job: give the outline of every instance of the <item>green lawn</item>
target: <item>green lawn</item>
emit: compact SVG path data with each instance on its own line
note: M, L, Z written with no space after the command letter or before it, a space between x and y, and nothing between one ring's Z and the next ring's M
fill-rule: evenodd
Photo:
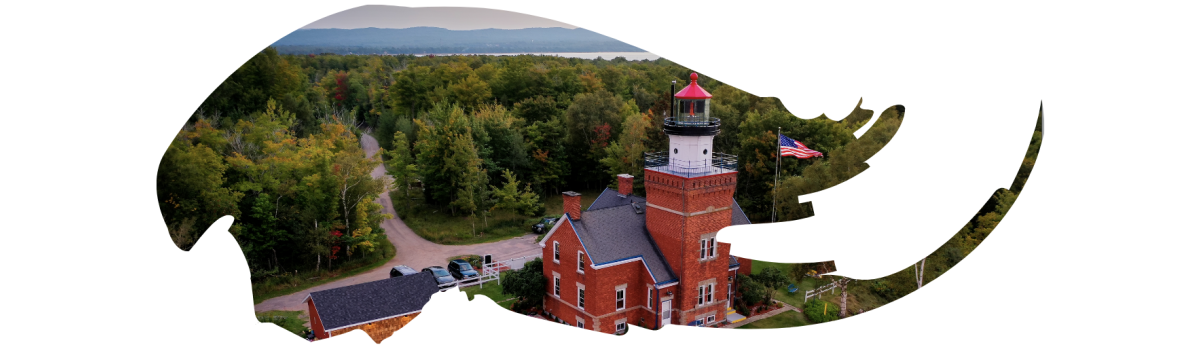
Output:
M774 298L798 308L801 308L804 301L805 292L833 282L834 277L828 277L818 278L805 277L797 286L800 288L795 293L789 294L786 285L777 289ZM790 272L792 264L786 263L778 263L755 260L752 263L751 271L755 274L768 267L775 267L789 276L789 283L796 283L790 277ZM830 301L831 297L840 296L841 289L836 289L825 293L821 295L821 299ZM851 305L851 309L855 309L853 302L847 302ZM852 288L851 299L856 294Z
M266 323L273 323L299 336L303 337L305 331L310 329L303 324L308 320L303 317L303 311L268 311L255 314L259 322Z
M473 286L462 288L463 291L467 293L469 300L473 300L476 295L483 295L488 297L505 309L509 309L516 300L515 298L503 294L501 286L497 283L493 281L484 284L484 287Z
M774 316L756 321L736 328L739 329L758 329L781 328L804 326L810 324L801 313L794 311L786 311Z
M423 204L418 200L409 201L408 214L401 213L401 218L405 224L421 237L434 243L450 245L466 245L499 241L531 233L531 227L539 221L541 217L528 217L505 211L491 212L487 218L486 227L483 217L464 217L452 215L449 208L436 207ZM561 195L550 195L543 200L546 210L544 216L560 217L563 213ZM582 192L581 206L585 209L594 201L601 191ZM405 212L403 198L399 191L393 191L391 195L397 212Z
M375 253L364 255L362 259L352 258L348 261L334 263L335 270L328 270L323 262L321 272L311 270L285 274L256 281L252 281L252 292L254 303L258 304L267 299L290 294L319 285L362 273L380 266L384 264L395 256L395 248L390 242L382 245Z
M785 274L789 274L791 269L792 264L786 263L779 263L756 260L753 260L751 264L753 265L751 270L752 274L758 274L762 270L767 267L774 267L780 270Z

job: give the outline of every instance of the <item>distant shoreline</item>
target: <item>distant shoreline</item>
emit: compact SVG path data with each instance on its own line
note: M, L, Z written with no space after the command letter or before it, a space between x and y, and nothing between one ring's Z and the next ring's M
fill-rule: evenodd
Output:
M641 51L643 52L524 52L514 53L510 52L492 53L443 53L415 54L416 55L453 56L481 55L500 56L531 55L546 56L554 56L570 58L575 58L592 59L600 57L606 60L610 60L619 57L623 57L629 60L643 60L641 59L655 60L661 57L649 52Z

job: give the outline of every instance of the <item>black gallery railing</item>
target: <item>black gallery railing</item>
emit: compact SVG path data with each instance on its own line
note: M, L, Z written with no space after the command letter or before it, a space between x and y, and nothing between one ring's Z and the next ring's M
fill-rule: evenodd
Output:
M662 152L650 152L644 153L644 166L645 168L684 176L688 178L698 176L735 171L737 170L737 156L735 155L720 153L712 153L712 160L699 160L691 161L687 160L671 159L667 151Z

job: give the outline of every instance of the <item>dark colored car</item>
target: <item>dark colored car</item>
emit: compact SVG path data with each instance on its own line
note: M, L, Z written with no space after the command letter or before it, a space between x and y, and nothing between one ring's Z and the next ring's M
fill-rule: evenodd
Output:
M419 273L418 271L409 267L405 265L397 265L391 269L390 273L390 277L395 277L411 275Z
M439 266L432 266L422 269L422 272L427 272L433 275L437 283L440 290L444 291L457 285L457 279L449 273L446 269Z
M449 263L447 268L449 271L456 279L464 281L473 281L479 279L480 275L475 269L473 269L469 263L462 259L455 259Z
M554 217L545 217L538 223L532 226L532 230L534 234L543 234L548 232L548 230L552 228L558 219Z

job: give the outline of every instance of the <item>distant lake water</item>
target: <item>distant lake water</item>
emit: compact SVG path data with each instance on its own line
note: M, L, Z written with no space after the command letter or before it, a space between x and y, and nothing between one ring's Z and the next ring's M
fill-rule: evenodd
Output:
M555 56L569 58L593 59L597 57L600 57L606 60L611 60L617 57L623 57L631 61L644 59L653 61L661 57L649 52L540 52L538 53L482 53L460 54L432 54L436 56L473 55L509 56L518 55L534 55Z

